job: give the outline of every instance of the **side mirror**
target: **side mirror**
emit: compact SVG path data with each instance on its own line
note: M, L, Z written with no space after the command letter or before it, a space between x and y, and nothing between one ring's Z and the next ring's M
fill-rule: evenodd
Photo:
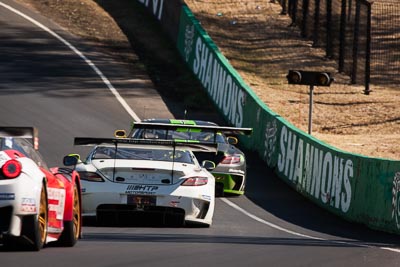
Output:
M216 168L216 164L212 161L208 160L204 160L202 163L202 167L209 171L211 171Z
M125 138L127 137L126 132L125 130L117 130L114 132L114 136L117 138Z
M72 154L65 156L63 159L63 164L66 166L73 166L77 165L80 161L80 155L78 154Z
M228 136L227 138L227 142L232 145L234 145L238 144L238 140L237 138L232 136Z

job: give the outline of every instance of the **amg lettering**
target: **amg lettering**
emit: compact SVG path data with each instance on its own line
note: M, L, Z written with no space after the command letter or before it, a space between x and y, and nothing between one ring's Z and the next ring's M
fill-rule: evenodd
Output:
M141 191L141 192L145 191L149 192L156 191L158 188L158 186L146 185L128 185L127 189L125 190L128 191Z

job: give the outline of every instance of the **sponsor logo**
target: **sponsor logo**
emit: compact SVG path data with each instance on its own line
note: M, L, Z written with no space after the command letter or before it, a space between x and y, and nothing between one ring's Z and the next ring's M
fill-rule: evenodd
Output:
M15 198L15 194L13 193L0 193L0 200L14 200Z
M189 60L190 54L192 51L193 42L194 36L194 25L186 25L185 32L185 39L184 41L185 47L184 46L185 59L187 63Z
M65 203L66 194L64 189L49 188L47 189L48 193L49 207L49 211L54 211L56 214L56 219L61 220L63 219Z
M202 197L201 195L202 199L209 201L211 201L211 196L207 195L202 195Z
M21 205L21 211L24 212L37 212L36 203L35 199L31 198L22 198Z
M278 171L288 178L292 183L296 184L298 191L305 191L314 198L322 201L322 203L329 205L346 213L349 209L351 202L352 190L350 181L354 176L353 163L351 159L342 158L338 156L334 156L331 152L326 152L305 142L296 136L293 132L289 131L287 127L283 126L281 131L280 140L280 148L277 165Z
M397 172L393 180L392 195L392 217L393 219L394 217L397 228L400 229L400 172Z
M264 144L265 148L264 154L264 158L269 166L271 166L272 160L272 155L274 154L276 146L277 137L277 133L278 129L277 128L277 124L276 120L274 120L267 123L265 131L265 140Z
M128 186L125 192L127 194L135 194L150 195L154 195L158 189L158 186L146 185L128 185Z

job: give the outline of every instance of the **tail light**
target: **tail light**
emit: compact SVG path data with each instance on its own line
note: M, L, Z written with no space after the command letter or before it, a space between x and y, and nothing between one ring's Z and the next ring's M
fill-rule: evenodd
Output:
M228 165L231 164L235 164L240 163L241 159L241 155L237 154L233 154L235 155L225 155L225 156L221 162L220 163L220 164L224 164Z
M206 177L190 177L192 178L188 178L180 185L185 186L199 186L206 185L208 182L208 178Z
M5 162L1 169L3 174L6 178L12 179L18 177L20 174L22 170L22 166L20 162L14 159L12 159Z
M80 176L80 179L92 182L104 182L104 179L98 174L94 172L78 172Z

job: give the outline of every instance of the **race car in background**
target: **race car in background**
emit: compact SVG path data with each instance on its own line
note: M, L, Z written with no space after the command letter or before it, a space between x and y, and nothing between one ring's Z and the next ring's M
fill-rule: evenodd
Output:
M0 244L9 249L25 249L37 251L50 242L54 242L61 246L74 246L81 234L81 213L80 180L77 172L66 168L48 168L38 150L38 142L37 129L32 127L0 127ZM65 156L64 160L66 165L76 165L76 157Z
M217 166L212 172L216 179L216 196L223 196L224 194L235 195L241 195L245 193L246 177L246 161L245 154L235 146L238 142L238 139L232 135L248 135L252 133L252 128L222 127L212 122L197 120L158 119L157 119L148 119L141 122L136 122L132 123L131 130L127 136L131 138L156 139L178 140L189 141L193 143L197 142L217 144L219 153L213 155L209 153L204 153L200 151L193 152L200 161L207 159L213 161ZM116 131L117 136L124 136L124 130Z
M192 144L177 142L170 140L139 140L128 138L89 138L76 137L74 144L94 146L85 161L80 161L76 166L82 181L82 203L83 217L96 217L97 225L134 225L138 222L149 224L160 224L170 226L183 226L188 223L208 227L212 224L215 202L214 190L215 186L215 179L209 171L215 167L214 163L206 160L200 165L192 151L203 151L209 153L216 153L216 147L211 144Z

